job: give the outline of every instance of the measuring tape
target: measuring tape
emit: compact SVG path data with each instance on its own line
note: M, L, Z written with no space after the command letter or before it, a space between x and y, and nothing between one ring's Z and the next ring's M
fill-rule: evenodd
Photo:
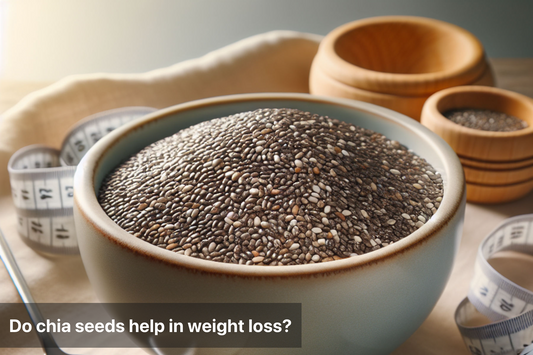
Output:
M76 166L89 149L101 138L116 128L138 118L153 112L157 109L146 107L127 107L99 113L88 117L79 122L68 134L63 143L60 151L41 145L33 145L21 149L12 156L8 164L8 168L13 199L17 215L17 229L23 240L30 246L39 251L56 254L79 254L75 232L73 214L73 180Z
M476 261L474 275L467 298L462 301L456 310L455 319L466 345L473 355L505 355L510 354L533 355L533 292L521 287L507 279L497 272L488 262L491 256L500 251L515 251L527 254L533 255L533 214L514 217L506 220L485 238L479 248ZM480 313L495 323L482 326L467 326ZM533 269L524 271L533 277Z

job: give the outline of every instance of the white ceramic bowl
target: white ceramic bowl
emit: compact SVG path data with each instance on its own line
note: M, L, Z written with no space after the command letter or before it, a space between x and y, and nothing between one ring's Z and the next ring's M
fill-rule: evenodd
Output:
M448 279L461 235L464 216L465 186L461 164L452 149L439 137L418 123L396 112L370 104L350 100L325 98L301 94L246 94L200 100L164 109L114 131L91 148L78 167L75 178L75 215L81 255L94 290L102 302L255 303L302 303L302 348L224 350L230 353L253 354L388 354L408 338L420 325L436 303ZM268 107L289 107L337 118L381 133L407 146L432 164L442 175L445 187L444 196L438 211L425 225L409 236L396 243L364 255L326 263L290 266L250 266L220 263L175 254L135 238L123 230L106 215L97 201L96 194L104 177L122 160L153 142L198 122L239 112ZM194 354L221 354L220 349L197 349ZM180 353L184 349L173 349Z

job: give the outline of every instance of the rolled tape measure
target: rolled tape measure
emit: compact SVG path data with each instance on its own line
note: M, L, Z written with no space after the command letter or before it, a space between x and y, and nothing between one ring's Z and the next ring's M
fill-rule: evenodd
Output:
M17 228L20 235L27 244L38 251L55 254L77 254L79 251L75 232L73 214L73 179L77 164L90 148L102 137L116 128L138 118L153 112L157 109L146 107L125 107L96 114L88 117L79 122L68 134L63 143L60 151L41 145L34 145L23 148L16 152L11 158L8 165L12 195L17 215Z
M476 261L474 275L467 298L462 301L456 310L455 319L465 343L470 352L475 355L482 355L533 354L533 292L526 289L514 283L501 275L487 261L497 252L510 250L533 255L533 214L514 217L506 220L485 238L479 248ZM468 326L476 316L477 312L481 313L494 322L483 326ZM522 270L533 278L533 269Z

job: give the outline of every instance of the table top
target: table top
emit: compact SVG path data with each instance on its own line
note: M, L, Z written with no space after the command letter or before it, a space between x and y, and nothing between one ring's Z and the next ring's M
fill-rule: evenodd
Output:
M483 238L503 220L516 215L533 213L533 193L513 202L494 205L482 205L467 203L463 236L454 268L449 282L444 292L431 314L419 329L401 346L392 354L396 355L411 354L468 354L454 323L453 311L467 293L467 285L473 274L473 269L477 247ZM37 302L98 302L92 289L79 256L59 257L47 257L36 253L24 244L17 234L16 227L16 216L10 196L0 197L0 225L10 244L20 267L25 277L34 288L33 296ZM498 87L515 91L533 98L533 57L522 59L491 59ZM50 83L9 82L0 80L0 113L4 112L32 91L45 87ZM20 299L5 269L0 267L0 286L2 303L20 302ZM141 349L99 349L97 354L145 354ZM42 349L0 349L0 354L42 354ZM533 290L533 280L521 280L523 286ZM527 264L533 270L533 258L521 260ZM508 266L513 264L507 260L504 264ZM77 290L73 298L72 289ZM35 268L36 262L41 267Z

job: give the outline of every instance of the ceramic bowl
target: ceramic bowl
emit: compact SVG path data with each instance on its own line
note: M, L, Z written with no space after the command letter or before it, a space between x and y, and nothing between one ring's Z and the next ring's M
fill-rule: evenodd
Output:
M366 101L396 110L418 120L423 103L431 94L449 87L474 84L492 86L494 82L492 70L485 57L483 47L477 38L469 32L452 24L428 18L405 16L384 16L355 21L344 25L330 32L321 43L312 65L310 75L310 90L312 94L343 97Z
M75 216L81 256L91 283L101 302L239 303L300 303L302 307L302 347L296 348L225 349L225 353L254 354L388 354L403 342L420 326L435 304L448 280L462 231L465 202L465 187L461 165L453 150L439 137L418 123L396 112L370 104L341 99L330 99L301 94L247 94L199 100L162 110L114 131L99 141L86 155L78 167L75 178ZM167 251L135 238L123 230L106 215L98 203L96 195L105 176L124 159L151 143L199 122L240 112L269 107L289 107L337 118L381 133L404 144L431 163L442 176L445 188L441 204L435 215L418 230L396 243L364 255L325 263L289 266L252 266L228 264L188 257ZM221 349L196 349L193 354L222 354ZM187 349L162 349L166 352L186 353Z

